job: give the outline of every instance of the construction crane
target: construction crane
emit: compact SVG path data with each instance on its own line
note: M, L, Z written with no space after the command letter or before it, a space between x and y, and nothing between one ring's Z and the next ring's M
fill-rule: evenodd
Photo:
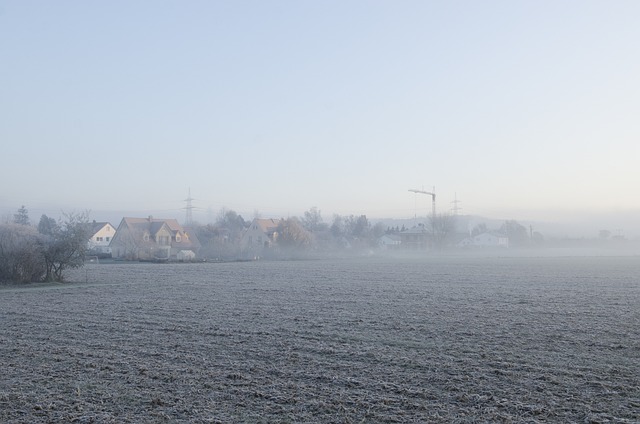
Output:
M424 194L429 195L432 197L432 216L434 220L436 217L436 200L435 187L433 187L432 192L430 192L423 190L413 189L409 189L408 191L420 194Z

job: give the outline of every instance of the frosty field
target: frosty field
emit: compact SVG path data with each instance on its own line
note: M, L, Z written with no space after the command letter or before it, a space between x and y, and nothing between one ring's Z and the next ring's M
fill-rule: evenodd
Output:
M1 287L0 295L0 422L107 422L302 422L306 423L431 422L640 422L640 257L562 258L483 258L375 259L203 264L91 264L69 276L75 283Z

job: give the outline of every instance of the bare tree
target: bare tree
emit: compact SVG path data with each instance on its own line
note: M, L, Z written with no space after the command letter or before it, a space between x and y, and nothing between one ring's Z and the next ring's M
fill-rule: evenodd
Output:
M64 270L71 268L83 267L88 247L87 242L89 238L88 212L84 212L79 214L70 213L65 215L65 220L57 222L55 226L43 226L46 232L42 234L43 253L46 271L45 281L62 281L64 278ZM51 225L51 221L44 215L40 222L47 222Z
M525 227L514 220L506 220L503 224L499 230L506 235L509 239L509 246L519 247L525 245L529 242L529 238L526 227Z
M16 224L23 225L30 225L30 220L28 214L28 210L24 207L26 206L22 205L14 216L13 222Z
M307 230L314 232L326 230L329 227L323 221L320 210L316 207L312 207L312 208L304 213L304 218L302 219L302 223Z
M28 225L16 224L4 224L0 226L0 281L9 282L28 282L41 280L45 274L45 269L42 252L41 238L36 229Z
M378 222L372 227L371 231L372 237L372 242L377 243L378 238L385 234L386 230L385 226L382 222Z
M455 216L447 213L443 214L439 214L433 217L430 217L430 221L432 232L432 236L434 247L438 249L441 249L445 247L450 243L455 231Z
M43 214L40 219L38 226L38 232L42 234L52 234L57 228L58 224L56 220Z
M330 228L330 231L334 238L339 238L344 236L345 234L345 222L344 218L340 215L336 214L333 218L333 222Z
M231 241L238 243L246 226L246 223L242 216L233 210L224 208L220 212L216 222L215 227L227 233Z
M313 238L312 234L307 231L296 217L284 219L282 218L278 226L278 235L277 242L279 247L286 249L302 249L307 248L312 244Z
M480 223L476 225L475 225L473 229L471 231L471 236L475 237L476 236L484 233L488 231L487 227L485 223Z
M80 214L65 214L65 221L56 221L44 215L41 218L37 229L29 225L21 224L5 224L0 226L0 280L4 281L25 282L42 280L51 281L63 281L65 269L81 267L84 263L85 257L88 246L90 228L88 224L88 212Z
M363 215L357 216L351 215L346 219L346 223L347 231L352 236L357 239L362 240L366 240L369 236L371 225L366 216L367 215Z

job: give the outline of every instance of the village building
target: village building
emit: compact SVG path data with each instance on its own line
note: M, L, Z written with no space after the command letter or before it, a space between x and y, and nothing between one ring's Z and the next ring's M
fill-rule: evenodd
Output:
M509 239L506 235L493 231L489 231L474 236L465 238L458 243L458 247L467 248L509 248Z
M398 233L401 240L401 245L403 249L414 250L423 250L429 248L430 236L427 230L423 224L419 224L419 225Z
M153 261L176 260L191 260L195 257L200 246L198 239L192 231L183 227L174 219L155 219L150 216L146 218L123 218L112 239L110 245L112 256L114 258L130 260L149 260Z
M88 224L90 237L87 244L89 255L101 257L107 257L111 256L111 250L109 246L111 241L115 234L116 230L109 222L98 222L94 221Z
M385 234L378 238L378 245L381 249L386 250L391 250L400 248L402 240L400 236L396 234Z
M246 255L254 257L259 256L264 250L274 246L277 241L278 233L278 227L280 223L280 219L273 219L255 218L251 223L249 227L245 229L240 242L241 249Z

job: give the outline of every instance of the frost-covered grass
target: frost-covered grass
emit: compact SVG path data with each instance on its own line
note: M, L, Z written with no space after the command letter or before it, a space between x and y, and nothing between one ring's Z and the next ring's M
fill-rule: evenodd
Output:
M640 261L635 257L616 258L435 258L424 260L385 259L209 264L93 264L68 276L78 283L0 288L0 422L353 422L639 422L640 418Z

